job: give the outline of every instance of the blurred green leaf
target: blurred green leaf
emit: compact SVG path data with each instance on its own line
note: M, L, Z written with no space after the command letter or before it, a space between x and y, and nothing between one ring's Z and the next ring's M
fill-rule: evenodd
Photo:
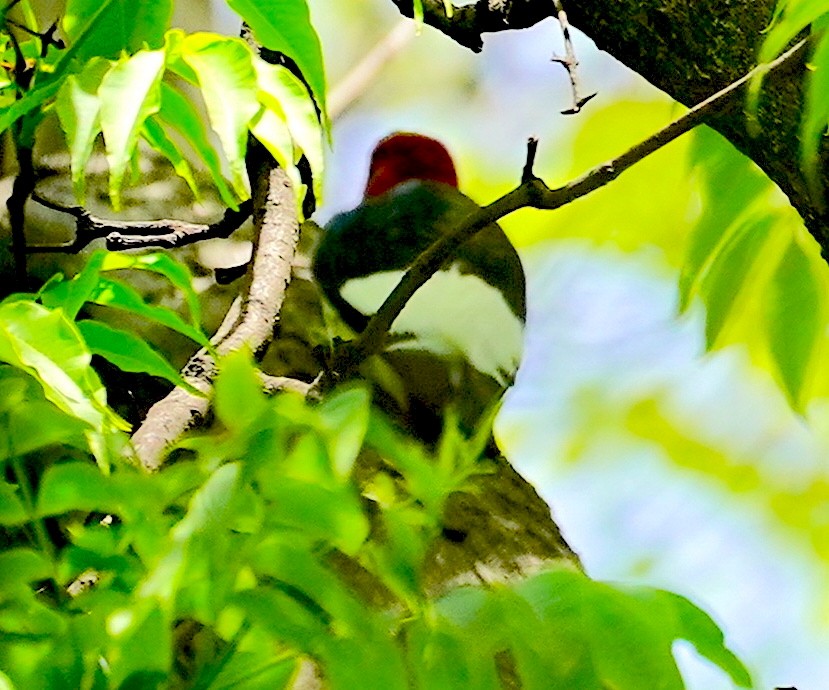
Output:
M218 418L228 429L241 433L264 412L266 405L262 383L253 364L252 357L245 348L231 353L221 359L219 364L220 372L215 383L214 409Z
M765 244L770 238L777 219L772 215L760 213L742 219L739 225L732 230L722 247L711 262L701 284L700 293L707 308L706 325L706 343L712 348L742 292L749 289L746 284L753 269L758 263Z
M683 312L689 305L695 289L713 259L723 247L727 238L735 231L737 222L756 206L758 211L767 212L773 185L766 175L747 157L739 153L719 135L707 127L700 127L692 133L688 159L693 174L699 182L702 199L701 215L689 233L686 254L682 263L679 283L680 293L680 308Z
M113 483L94 464L78 462L70 462L56 465L49 468L44 475L37 496L37 512L39 516L55 515L75 510L110 512L118 513L118 493Z
M670 689L682 690L684 686L672 654L673 641L683 639L692 643L698 651L729 675L738 687L752 687L752 682L748 672L732 652L725 647L722 633L708 616L679 595L643 587L617 587L590 580L580 573L562 570L543 573L515 585L513 589L529 602L539 617L572 635L577 635L590 650L590 662L594 667L602 684L623 690Z
M800 134L802 166L807 178L814 199L822 199L820 175L820 149L825 137L829 120L829 7L824 3L820 3L825 14L814 25L811 31L820 37L811 57L812 69L808 71L805 80L806 95Z
M334 490L282 476L268 491L268 496L274 501L268 524L300 530L310 537L328 541L345 553L354 554L368 537L369 525L360 505L356 492L349 486Z
M102 322L90 320L78 321L78 327L92 353L103 357L122 370L128 372L142 372L165 379L176 385L198 394L197 390L193 388L165 358L142 339L133 334L123 330L114 328Z
M786 393L794 410L803 410L807 397L810 374L822 332L827 321L825 292L826 282L818 279L815 266L796 241L792 241L783 256L772 281L768 303L768 326L771 352ZM821 259L820 268L825 269Z
M109 649L106 656L109 680L113 687L128 688L160 688L165 686L170 674L172 662L172 622L161 607L154 601L141 600L130 608L119 611L110 616L107 625L110 634Z
M0 552L0 594L10 594L23 587L26 591L32 582L46 579L51 576L51 565L46 557L42 554L30 549L20 548L13 548Z
M327 442L333 467L342 478L350 473L367 432L369 420L369 392L364 388L351 388L336 392L324 401L319 410L320 418L326 426L329 432Z
M18 495L18 490L16 486L4 481L0 483L0 525L10 525L19 524L27 521L29 517L25 508Z

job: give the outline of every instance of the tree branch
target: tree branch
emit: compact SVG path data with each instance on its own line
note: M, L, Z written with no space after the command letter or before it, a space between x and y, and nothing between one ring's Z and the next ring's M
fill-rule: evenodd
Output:
M31 198L44 207L72 216L76 219L76 235L74 240L66 244L30 246L25 250L29 253L54 253L59 252L76 253L98 238L106 238L106 248L113 251L159 246L165 248L174 248L208 239L229 237L251 214L252 204L250 200L241 203L237 210L227 209L220 221L207 225L177 220L138 221L120 221L100 219L79 206L64 206L34 193Z
M435 27L461 45L479 53L483 46L482 33L527 28L548 17L556 15L556 8L550 0L479 0L473 4L461 6L454 6L451 16L447 15L444 0L422 0L425 23ZM413 0L391 0L404 16L413 17Z
M567 4L569 21L594 40L598 46L681 103L692 106L737 79L756 64L759 45L775 11L776 0L697 0L693 3L679 3L666 0L581 0ZM758 113L759 133L751 127L741 107L722 108L705 121L741 151L754 161L784 191L829 260L829 140L823 143L819 167L824 199L815 198L800 166L800 131L803 79L806 69L806 53L802 52L799 59L790 61L786 70L779 70L765 84ZM467 48L480 51L483 33L527 28L555 13L550 0L482 0L456 9L451 17L447 17L442 0L423 0L424 21ZM411 16L411 0L391 0L404 15Z
M252 205L256 241L250 268L250 284L245 294L227 314L220 328L211 340L220 356L247 346L255 354L261 353L271 340L290 278L292 264L299 235L299 226L294 193L286 173L257 144L255 153L249 153L250 177L254 182ZM148 472L159 469L164 459L165 450L187 430L202 420L210 406L209 398L192 394L181 388L176 388L166 397L153 405L142 424L133 435L132 442L140 463ZM217 365L207 350L201 350L189 360L182 373L185 380L207 396L211 391Z
M554 54L552 60L562 65L567 72L570 81L572 97L572 106L560 112L564 115L577 114L587 102L596 96L596 92L583 96L581 92L581 84L577 69L578 64L570 35L569 25L566 13L560 0L553 0L557 18L562 30L565 47L565 56L561 57Z
M526 207L553 210L565 205L611 182L633 165L705 121L717 112L743 97L743 89L759 70L772 71L800 58L808 42L804 39L769 65L756 68L721 91L699 104L665 127L616 158L598 165L563 187L551 189L531 172L538 142L531 138L528 143L527 160L522 173L522 182L518 187L477 212L471 214L453 231L441 237L416 259L355 341L341 351L333 364L334 371L345 371L366 357L382 350L391 325L417 290L452 257L460 246L485 227L514 211Z

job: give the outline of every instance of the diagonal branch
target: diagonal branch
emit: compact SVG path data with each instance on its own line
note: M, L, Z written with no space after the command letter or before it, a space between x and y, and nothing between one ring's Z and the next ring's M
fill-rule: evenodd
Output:
M343 372L367 356L381 351L392 324L415 292L454 255L458 248L482 229L516 210L527 207L550 210L559 208L611 182L633 165L702 123L713 114L730 106L743 96L743 89L759 70L772 71L800 57L808 42L803 40L769 64L757 68L699 104L665 127L616 158L598 165L564 186L556 189L550 189L545 182L533 174L532 167L537 145L533 138L528 143L527 161L522 174L522 182L518 187L490 204L471 214L452 232L441 237L417 258L369 322L359 337L336 357L332 369Z

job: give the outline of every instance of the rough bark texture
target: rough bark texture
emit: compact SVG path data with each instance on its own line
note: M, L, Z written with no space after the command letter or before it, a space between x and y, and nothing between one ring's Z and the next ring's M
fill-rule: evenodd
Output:
M756 56L776 4L775 0L698 0L692 3L672 0L565 0L564 5L571 23L592 38L599 48L610 54L680 102L691 107L745 74L756 64ZM822 248L824 256L829 256L829 195L829 147L824 146L821 161L823 199L811 198L799 164L799 127L805 65L802 60L776 72L767 81L760 103L758 134L751 133L743 107L737 107L713 114L708 124L729 139L737 148L750 157L783 189ZM483 0L456 10L452 20L446 18L442 0L423 0L428 22L471 50L479 50L486 32L525 28L555 13L552 0ZM411 15L411 0L391 0L403 14Z

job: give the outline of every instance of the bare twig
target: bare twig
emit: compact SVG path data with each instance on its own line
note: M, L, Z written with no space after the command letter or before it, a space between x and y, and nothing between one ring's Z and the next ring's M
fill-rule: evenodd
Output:
M644 140L616 158L598 165L561 188L551 189L531 172L537 144L532 138L528 143L527 161L524 167L521 184L515 189L465 218L452 232L442 236L416 259L370 321L357 339L339 353L332 367L335 371L347 370L367 356L381 351L392 324L415 292L456 253L457 248L485 227L516 210L527 207L554 210L607 184L633 165L705 121L707 117L730 105L742 96L742 90L758 70L772 71L799 57L808 41L803 40L769 64L757 68L691 109L661 130Z
M554 54L551 60L562 65L567 72L570 81L572 97L572 107L561 111L562 114L577 114L587 102L596 96L596 91L585 96L581 95L580 80L577 68L579 63L575 55L566 13L560 0L553 0L556 13L563 34L565 49L565 56L561 57Z
M388 63L392 59L407 46L415 34L410 22L402 18L394 26L336 85L329 94L328 101L328 112L331 120L335 120L352 106L372 84L376 76Z
M78 252L96 239L106 238L106 248L112 251L158 246L165 248L174 248L212 238L227 238L251 215L252 206L250 200L240 203L238 210L227 209L221 220L208 225L176 220L136 221L117 221L98 218L79 206L64 206L34 193L31 198L46 207L76 218L76 234L73 242L57 245L28 246L26 252L33 253Z
M522 173L521 179L522 183L527 183L536 177L533 171L538 145L538 138L532 137L527 140L527 152L526 161Z
M12 237L12 249L14 262L16 289L20 291L26 291L28 284L25 228L25 205L34 190L36 178L33 163L33 153L30 147L18 144L16 151L18 166L18 172L13 184L12 192L6 203L8 211Z

